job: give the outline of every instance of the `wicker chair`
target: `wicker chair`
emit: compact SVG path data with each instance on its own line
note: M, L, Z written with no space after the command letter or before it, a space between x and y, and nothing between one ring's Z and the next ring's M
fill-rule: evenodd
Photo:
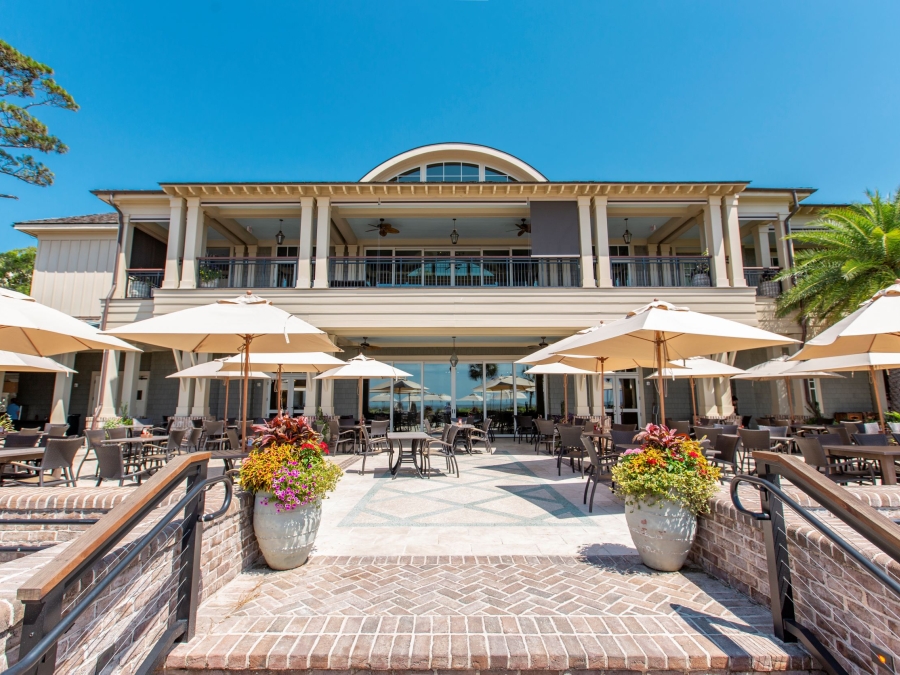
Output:
M536 432L534 435L534 441L535 453L539 453L541 445L546 445L548 454L553 454L555 446L557 433L555 425L552 420L536 419L534 423L536 427Z
M491 418L487 418L484 422L483 430L477 428L468 430L467 440L467 444L470 452L474 449L475 444L479 443L483 444L485 452L489 454L493 454L494 449L491 442L492 440L491 426L493 421Z
M336 454L341 452L342 446L346 448L346 452L353 452L356 445L356 432L352 429L346 429L342 430L338 420L330 419L328 424L330 435L330 447Z
M617 460L619 454L612 452L599 454L596 449L592 440L588 437L582 436L581 441L589 462L587 473L588 479L585 484L584 499L584 503L589 505L589 512L592 512L594 497L597 485L600 481L601 475L610 472L612 467ZM590 502L587 497L589 487L591 487Z
M445 425L441 439L432 439L428 441L422 450L423 466L423 472L427 478L430 478L431 468L431 458L436 456L445 458L447 472L450 473L455 470L458 479L460 475L457 459L455 453L455 448L459 427L455 425Z
M391 442L386 435L373 438L370 437L366 427L363 424L360 428L361 442L357 453L363 457L362 466L360 472L361 475L365 473L365 465L367 457L374 456L386 453L389 455L388 464L390 468L393 464L393 447ZM373 422L373 430L376 423L378 422Z
M83 437L62 438L53 438L49 440L41 458L32 465L19 462L9 462L8 465L19 469L30 475L13 477L12 482L19 485L43 487L57 485L65 485L76 486L76 479L73 466L76 455L83 445L84 441ZM45 472L52 472L57 469L61 470L62 478L56 479L45 479Z
M725 469L730 469L733 475L737 475L739 462L738 449L738 445L740 441L740 437L736 435L726 434L721 434L716 438L715 455L708 457L708 461L723 470L723 477Z
M836 483L845 484L849 482L857 482L861 484L867 480L875 485L875 476L874 467L869 465L861 469L851 460L832 462L823 448L820 437L813 435L797 438L795 442L799 448L804 459L807 464L814 467Z

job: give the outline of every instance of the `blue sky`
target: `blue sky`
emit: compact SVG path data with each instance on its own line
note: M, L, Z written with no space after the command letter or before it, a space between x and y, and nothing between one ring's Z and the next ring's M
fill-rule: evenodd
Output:
M0 251L29 244L32 238L11 231L12 221L100 212L104 206L87 191L96 188L154 188L159 181L355 180L384 159L411 147L439 141L468 141L497 147L525 159L553 180L752 180L757 186L812 186L820 190L810 201L829 202L861 199L866 188L890 191L900 185L900 136L897 131L900 4L893 0L865 2L642 2L483 0L380 0L376 2L139 2L0 0L1 38L56 69L58 79L82 106L78 113L51 111L42 116L71 149L67 155L45 160L58 176L53 188L40 189L0 176L0 192L19 195L19 201L0 199Z

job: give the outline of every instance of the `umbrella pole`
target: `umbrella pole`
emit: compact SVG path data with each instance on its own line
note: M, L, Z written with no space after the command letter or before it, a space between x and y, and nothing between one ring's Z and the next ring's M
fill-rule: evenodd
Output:
M358 382L359 398L358 411L359 415L358 419L360 424L363 424L363 379L364 378L360 377Z
M230 378L226 378L225 395L223 418L227 424L227 416L229 403L229 398Z
M601 400L600 404L601 408L601 431L605 429L605 363L606 357L600 358L601 374L600 392Z
M787 378L785 378L785 383L786 387L789 406L790 419L790 423L793 423L794 419L794 412L793 399L790 380Z
M665 405L663 387L664 387L663 378L659 376L658 381L658 388L660 403L660 424L665 426ZM657 372L662 374L662 339L659 332L657 330L656 339Z
M695 394L695 386L694 377L689 377L690 383L692 406L692 416L695 422L697 415L696 401Z
M884 412L880 397L880 393L877 380L876 379L876 372L874 366L869 366L869 368L872 384L874 391L876 403L878 410L879 418L882 432L885 432L886 427L884 417Z
M563 423L568 423L568 391L567 382L568 374L564 374L564 418Z
M277 374L278 379L277 382L277 386L278 406L279 416L283 415L282 402L282 366L283 365L279 364Z
M242 439L243 447L246 447L247 437L248 436L247 429L248 400L249 380L249 358L250 344L252 339L250 335L244 336L243 361L244 370L243 375L243 389L242 412Z

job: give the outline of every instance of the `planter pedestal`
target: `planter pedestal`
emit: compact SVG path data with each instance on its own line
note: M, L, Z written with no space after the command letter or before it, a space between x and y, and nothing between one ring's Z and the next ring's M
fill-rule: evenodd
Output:
M633 540L644 565L653 569L670 572L678 571L684 565L696 534L698 518L680 504L670 500L660 500L651 505L645 502L640 502L626 508L626 521Z
M273 496L268 493L257 493L255 497L254 512L254 530L261 550L268 566L275 570L286 570L295 568L305 563L313 546L321 520L321 503L315 503L289 511L277 512Z

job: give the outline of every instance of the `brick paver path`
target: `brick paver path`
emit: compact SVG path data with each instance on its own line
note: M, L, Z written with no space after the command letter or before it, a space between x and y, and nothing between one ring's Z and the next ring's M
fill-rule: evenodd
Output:
M277 671L444 671L613 670L635 672L689 672L808 671L813 664L797 645L784 645L772 637L769 611L700 572L653 573L631 556L601 557L549 556L471 556L345 557L319 556L297 570L276 573L263 568L240 576L201 608L198 634L192 642L179 646L168 656L166 673Z

